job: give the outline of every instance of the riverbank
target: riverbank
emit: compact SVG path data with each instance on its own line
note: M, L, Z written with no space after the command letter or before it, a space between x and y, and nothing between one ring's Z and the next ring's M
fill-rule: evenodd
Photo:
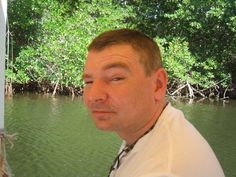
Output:
M30 82L26 84L19 84L15 83L11 84L12 83L7 83L5 86L5 95L8 96L13 96L14 94L27 92L45 94L51 94L52 96L61 95L65 95L74 97L77 96L82 96L83 92L83 88L82 87L78 87L61 85L57 83L55 84L51 84L47 82L40 83L36 82Z
M225 100L228 99L236 99L236 85L235 87L231 86L226 87L226 88L218 84L212 85L211 87L207 88L200 88L196 85L192 85L187 82L183 82L185 83L179 84L169 83L168 86L167 95L169 96L173 96L191 98L200 98L221 99ZM44 94L51 94L52 96L61 95L65 95L74 97L77 96L82 96L83 92L83 86L80 86L76 87L72 85L68 86L61 84L58 83L52 84L48 82L44 82L40 83L36 82L30 82L26 84L22 84L14 83L7 82L5 86L5 95L7 96L11 96L17 93L21 93L28 92Z

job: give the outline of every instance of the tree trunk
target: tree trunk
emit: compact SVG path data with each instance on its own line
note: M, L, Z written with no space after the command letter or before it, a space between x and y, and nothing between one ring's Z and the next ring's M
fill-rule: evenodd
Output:
M55 88L54 86L54 90L52 96L54 97L56 94L57 88L59 83L59 79L56 83Z
M231 72L231 78L232 80L231 85L231 89L229 90L231 90L229 94L230 98L236 99L236 68L235 70Z

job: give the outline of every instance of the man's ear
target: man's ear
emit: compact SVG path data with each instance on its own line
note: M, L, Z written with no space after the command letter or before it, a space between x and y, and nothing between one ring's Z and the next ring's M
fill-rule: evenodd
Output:
M167 73L164 68L160 68L156 70L154 74L154 78L155 90L155 100L158 101L159 101L165 98L167 88L168 78Z

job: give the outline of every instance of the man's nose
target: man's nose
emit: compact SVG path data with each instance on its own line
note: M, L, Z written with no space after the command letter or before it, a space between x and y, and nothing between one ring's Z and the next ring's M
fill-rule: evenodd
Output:
M90 102L102 102L106 100L108 96L106 89L106 84L98 81L94 81L92 85L91 83L90 90L89 88L87 95L89 103Z

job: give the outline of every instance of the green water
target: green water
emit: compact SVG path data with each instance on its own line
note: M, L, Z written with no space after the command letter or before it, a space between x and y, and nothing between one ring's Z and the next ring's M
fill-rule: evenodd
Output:
M106 177L109 168L118 150L121 141L115 134L96 130L86 111L80 99L73 100L69 97L61 97L51 98L50 96L30 95L17 95L12 98L6 98L5 103L5 125L8 132L18 134L12 150L7 143L7 157L13 174L17 177ZM225 104L221 101L212 103L208 102L202 102L190 104L171 100L172 104L182 109L188 118L208 141L211 145L224 169L226 177L236 177L236 171L235 167L236 161L236 101L231 101Z

